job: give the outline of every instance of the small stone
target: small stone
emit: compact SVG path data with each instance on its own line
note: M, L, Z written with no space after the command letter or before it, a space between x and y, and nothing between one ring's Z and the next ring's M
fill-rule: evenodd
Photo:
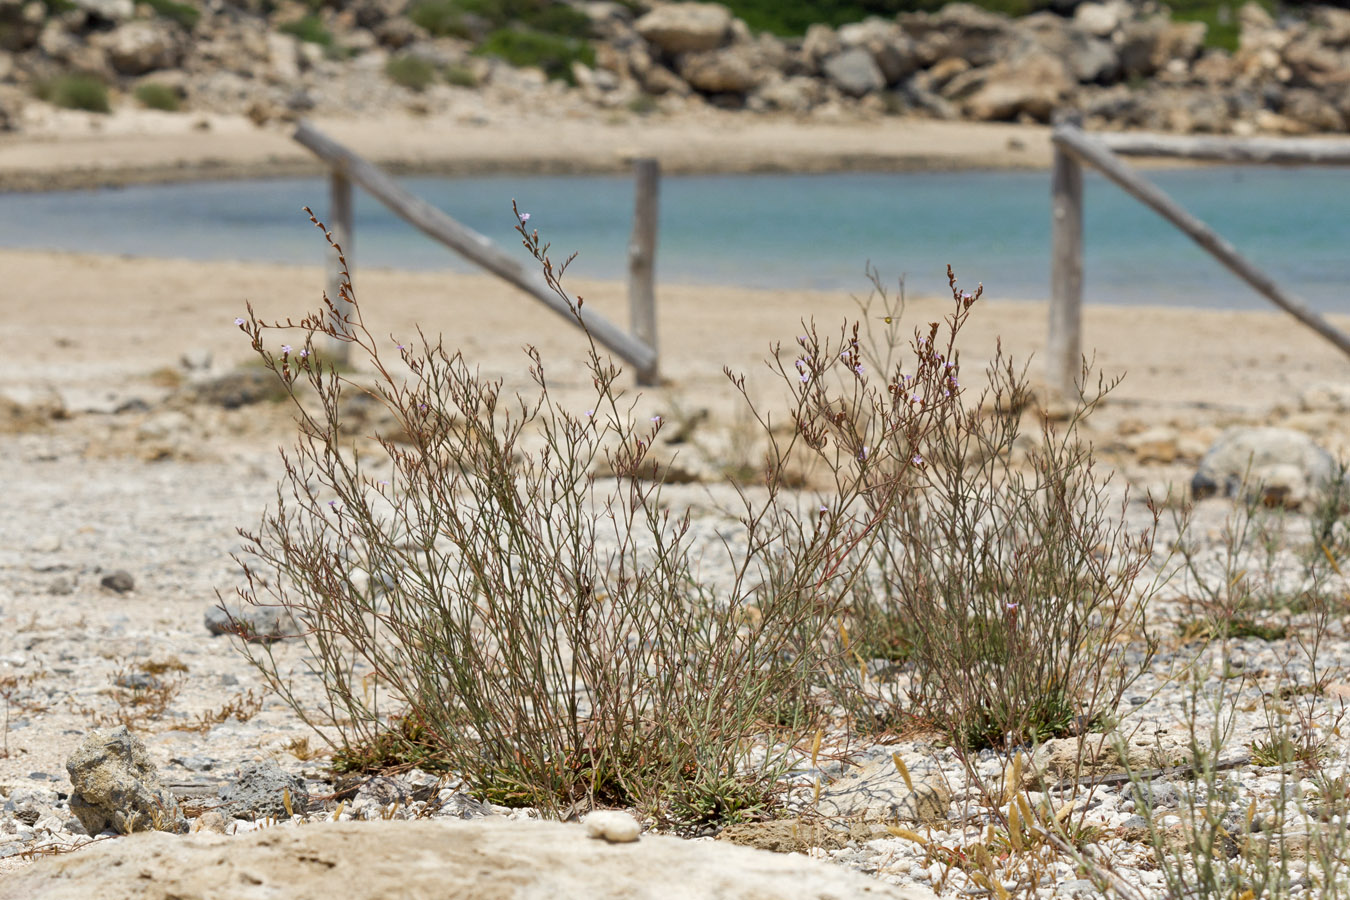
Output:
M133 576L124 570L117 570L101 578L100 585L104 588L120 594L128 593L134 590L135 584Z
M212 635L239 635L252 642L270 642L300 635L302 631L289 610L278 606L239 606L227 604L212 606L205 615L205 626Z
M59 535L50 534L37 537L33 542L31 547L34 552L45 553L49 553L59 551L62 546L62 541Z
M228 821L220 811L212 809L205 812L198 816L191 830L195 832L203 831L221 834L226 833Z
M269 816L282 817L295 813L303 813L308 809L309 797L303 779L286 772L273 762L249 763L241 768L233 783L221 787L219 794L224 812L235 818L257 819ZM286 796L289 795L290 811L286 807Z
M123 726L115 729L91 732L65 764L73 786L69 807L90 834L96 834L110 828L119 833L153 830L186 832L187 824L172 793L162 786L143 742Z
M611 843L627 843L637 841L641 834L641 826L630 814L617 811L596 811L587 815L584 822L589 836L606 840Z
M72 594L75 589L75 584L69 577L63 576L57 576L48 584L48 593L57 596L66 596Z

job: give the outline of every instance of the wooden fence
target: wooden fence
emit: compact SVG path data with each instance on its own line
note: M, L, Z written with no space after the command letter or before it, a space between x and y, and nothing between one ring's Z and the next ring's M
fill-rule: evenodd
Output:
M405 190L378 168L307 123L300 122L292 137L320 158L331 170L330 216L327 226L343 249L350 268L355 250L352 185L359 185L397 215L433 239L537 299L576 326L576 318L567 304L548 286L541 272L523 265L490 240ZM654 281L654 262L657 227L659 170L656 160L640 159L635 164L637 195L633 235L628 249L631 334L586 308L582 314L586 328L597 342L634 367L639 385L653 385L659 381ZM334 259L328 275L328 296L338 304L337 279L341 276ZM338 344L338 352L346 351L347 344Z
M1120 159L1117 154L1236 163L1350 165L1350 139L1274 139L1202 138L1139 134L1088 135L1076 117L1060 118L1053 132L1051 294L1047 371L1047 385L1062 396L1074 396L1082 364L1081 323L1083 260L1083 189L1082 164L1087 163L1172 224L1261 294L1350 356L1350 337L1246 260L1232 245Z

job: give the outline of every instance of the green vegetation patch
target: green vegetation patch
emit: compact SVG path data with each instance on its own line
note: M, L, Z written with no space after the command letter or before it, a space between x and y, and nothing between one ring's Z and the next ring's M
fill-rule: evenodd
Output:
M194 29L201 15L200 10L195 6L175 0L144 0L158 16L172 20L188 31Z
M572 63L579 62L592 67L595 62L594 49L585 41L556 35L512 28L503 28L491 33L474 53L500 58L514 66L538 66L551 78L574 84L575 80L572 74Z
M34 92L38 98L61 108L74 109L103 113L110 113L110 104L106 86L98 77L85 73L67 73L38 84Z
M556 0L418 0L410 9L408 17L434 35L473 38L485 25L490 31L514 25L530 30L578 39L591 37L590 19L584 13Z
M436 68L425 59L411 54L402 54L390 57L385 67L386 76L396 84L417 92L422 92L436 80Z
M311 14L298 20L280 25L278 30L283 33L292 35L303 41L316 44L325 47L332 47L334 42L333 35L323 24L321 19L317 15Z
M178 111L180 107L180 98L178 92L170 86L159 82L149 82L139 85L135 90L134 95L141 104L148 108L172 112Z

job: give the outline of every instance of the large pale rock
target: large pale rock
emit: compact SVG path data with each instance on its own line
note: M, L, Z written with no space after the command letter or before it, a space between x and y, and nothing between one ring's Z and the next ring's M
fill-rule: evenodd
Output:
M843 51L825 60L823 66L824 72L829 81L847 95L858 97L886 87L886 78L876 63L871 53L859 46Z
M766 108L796 113L805 113L821 101L824 88L818 79L805 76L793 76L786 78L772 78L759 87L755 95L765 104Z
M695 898L736 898L742 900L837 900L844 897L883 900L934 900L927 888L895 887L828 863L793 855L775 854L717 842L691 842L668 836L645 836L633 843L612 843L587 836L584 826L492 820L469 822L437 820L320 824L297 828L275 827L235 837L199 832L181 838L151 833L95 845L76 853L41 859L20 873L0 881L0 900L170 900L247 900L280 896L290 900L375 900L379 898L584 898L595 900L691 900Z
M150 830L186 832L187 824L172 793L162 786L144 743L123 726L114 729L91 732L65 764L73 786L70 802L71 810L90 834L97 834L109 828L123 834Z
M722 49L684 54L680 59L679 66L680 74L688 84L696 90L707 93L744 94L754 89L762 79L761 73L756 67L753 52L747 45L736 45Z
M1063 60L1049 53L1040 51L1031 53L1015 62L1001 62L985 70L983 84L966 98L964 106L967 115L985 121L1010 120L1025 116L1047 123L1055 109L1074 86Z
M1112 82L1120 72L1120 59L1110 42L1075 27L1068 26L1063 18L1052 13L1038 13L1019 21L1019 30L1040 49L1062 59L1074 80L1081 83Z
M913 40L894 22L875 17L871 17L861 22L846 25L839 28L838 36L841 46L849 48L859 47L869 52L888 85L894 85L920 68L920 60Z
M1130 5L1122 0L1111 0L1111 2L1083 2L1074 9L1073 22L1075 27L1088 34L1098 37L1109 37L1130 15Z
M900 17L900 23L906 34L914 39L918 57L925 66L945 57L956 57L964 59L975 67L989 65L1004 55L1004 46L1013 33L1013 23L1009 18L982 9L970 3L950 3L932 15L921 13L905 14Z
M1174 61L1188 63L1197 57L1203 45L1207 27L1202 22L1173 22L1165 16L1158 16L1151 19L1129 22L1122 26L1120 33L1119 50L1122 69L1126 77L1147 77L1167 67Z
M714 3L675 3L657 8L638 19L634 27L643 38L667 54L676 54L716 49L726 43L731 34L732 16L727 7Z
M133 21L116 29L104 36L100 43L116 71L125 75L140 75L150 71L177 67L183 59L183 47L175 27L163 21Z
M1331 455L1303 432L1274 427L1238 427L1227 429L1203 457L1191 482L1192 493L1197 499L1218 495L1233 497L1244 491L1249 498L1259 499L1267 505L1296 507L1315 498L1334 476L1335 462Z
M929 775L918 771L910 771L914 789L911 791L890 757L884 757L851 770L824 789L813 810L820 815L832 818L857 818L864 821L937 823L946 821L952 797L940 774Z

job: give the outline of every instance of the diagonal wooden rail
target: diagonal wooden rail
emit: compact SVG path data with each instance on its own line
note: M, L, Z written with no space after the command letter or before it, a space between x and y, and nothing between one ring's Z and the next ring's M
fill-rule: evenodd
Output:
M1082 163L1088 164L1168 221L1265 297L1350 356L1350 337L1247 260L1225 239L1125 163L1116 154L1177 157L1229 162L1350 164L1350 141L1318 139L1301 140L1185 138L1155 135L1087 135L1074 118L1059 119L1053 134L1051 303L1047 383L1062 396L1073 396L1081 366L1082 244Z
M636 308L643 304L655 304L650 286L634 292L635 318L641 337L629 333L588 309L575 314L565 301L549 288L541 272L526 267L485 236L462 224L406 190L372 164L302 120L297 126L292 137L329 166L333 173L334 236L340 243L352 241L350 183L359 185L409 224L528 294L575 325L579 314L594 340L634 367L640 384L655 384L658 370L654 308ZM633 268L650 278L655 229L651 224L630 250ZM646 171L647 191L639 190L639 207L655 218L655 164ZM650 256L644 260L639 257L644 252Z

